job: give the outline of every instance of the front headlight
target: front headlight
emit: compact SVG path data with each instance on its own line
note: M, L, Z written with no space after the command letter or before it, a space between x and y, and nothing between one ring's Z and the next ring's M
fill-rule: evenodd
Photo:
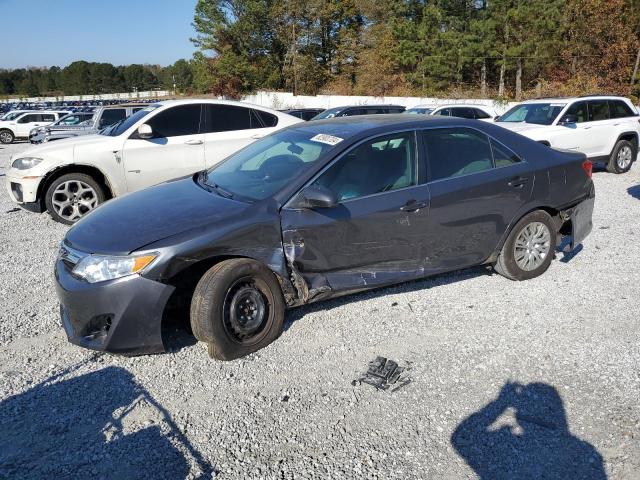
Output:
M155 260L158 255L150 254L151 255L121 257L96 255L90 255L82 259L73 269L73 274L84 279L90 283L96 283L119 278L137 273L139 273Z
M12 167L19 170L25 170L30 169L36 166L44 160L42 158L34 157L24 157L16 159L12 163Z

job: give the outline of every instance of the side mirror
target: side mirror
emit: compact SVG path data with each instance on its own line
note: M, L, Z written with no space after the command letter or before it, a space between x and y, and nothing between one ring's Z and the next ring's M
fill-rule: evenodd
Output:
M500 117L500 115L497 115L494 117L493 118L494 121L498 121L498 120Z
M145 123L145 124L140 125L137 130L137 131L139 138L144 139L149 139L153 137L153 130L151 126Z
M574 124L578 122L578 118L577 115L569 114L568 114L561 118L561 119L558 124Z
M300 199L297 205L300 208L316 209L319 208L330 208L335 207L338 203L338 199L336 193L326 188L319 186L310 186L301 192Z

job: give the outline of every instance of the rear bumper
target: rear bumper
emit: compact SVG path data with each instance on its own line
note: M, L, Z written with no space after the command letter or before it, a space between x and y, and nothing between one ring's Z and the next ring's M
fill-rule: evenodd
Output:
M571 222L571 240L570 247L572 250L584 240L591 232L593 228L592 218L595 201L595 195L592 189L592 195L567 211L565 211Z
M162 317L166 303L175 288L137 275L95 284L91 284L72 276L68 269L61 260L57 260L55 268L56 291L60 302L60 313L63 326L70 342L79 346L90 349L130 355L157 353L164 351L161 332Z

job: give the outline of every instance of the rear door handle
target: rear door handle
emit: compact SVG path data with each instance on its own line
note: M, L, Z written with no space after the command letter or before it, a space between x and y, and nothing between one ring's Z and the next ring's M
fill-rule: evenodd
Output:
M516 188L521 188L527 183L529 179L526 177L517 177L508 182L508 186Z
M409 200L405 205L400 208L402 211L409 212L413 212L418 211L423 208L427 207L427 203L423 202L419 202L415 200Z
M203 144L203 140L193 139L192 140L188 140L184 142L185 144L190 145L199 145Z

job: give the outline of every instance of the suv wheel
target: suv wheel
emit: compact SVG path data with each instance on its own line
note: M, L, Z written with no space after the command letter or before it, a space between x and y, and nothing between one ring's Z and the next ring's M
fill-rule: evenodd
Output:
M222 360L230 360L245 356L266 346L275 340L282 332L284 317L284 300L279 283L273 272L260 263L250 259L240 258L227 260L215 265L203 275L196 287L192 300L190 316L192 330L197 339L208 343L208 349L210 357Z
M5 144L10 144L14 142L15 137L12 131L7 129L0 131L0 143Z
M53 219L61 223L69 225L73 224L100 204L104 202L105 196L102 187L89 175L78 173L71 173L62 176L54 180L49 186L45 194L45 203L47 210Z
M547 270L554 255L557 234L552 217L546 212L539 210L528 214L517 223L510 233L494 266L496 272L512 280L526 280L537 277Z
M611 156L607 165L607 170L612 173L624 173L628 171L635 160L638 152L635 144L626 140L619 140L615 146Z

